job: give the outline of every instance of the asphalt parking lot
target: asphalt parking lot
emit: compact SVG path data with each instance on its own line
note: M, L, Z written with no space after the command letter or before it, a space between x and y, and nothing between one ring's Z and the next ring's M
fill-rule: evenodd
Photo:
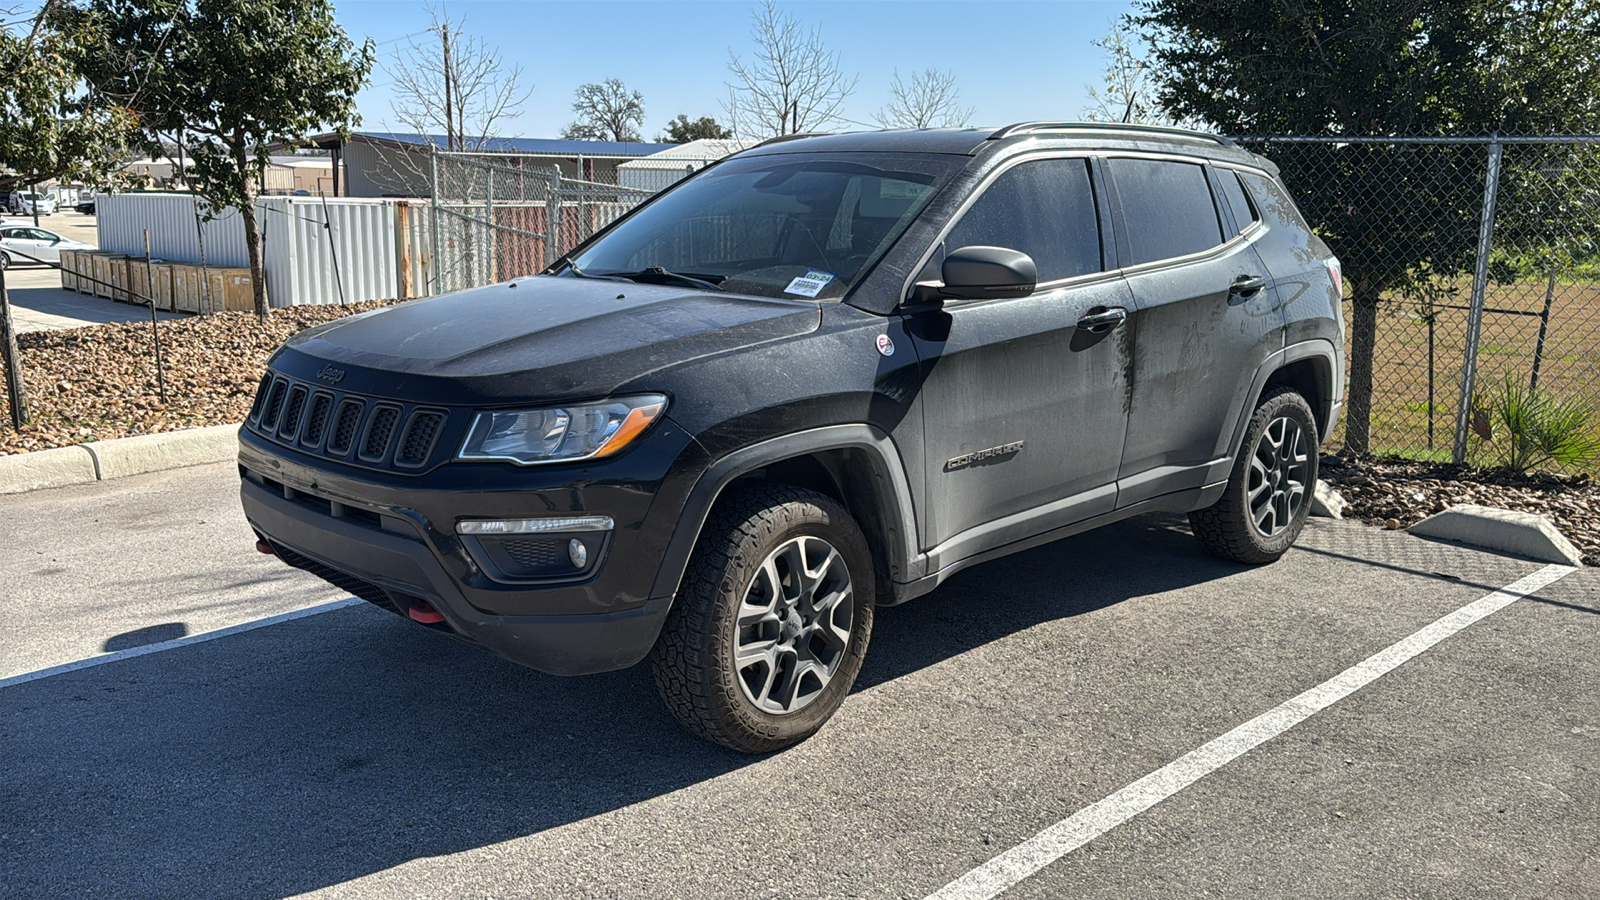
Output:
M344 595L255 552L236 505L233 467L223 464L0 498L0 569L7 626L0 638L0 895L8 897L925 897L948 886L947 897L1593 897L1600 894L1600 574L1569 572L1354 524L1314 520L1298 548L1272 567L1245 568L1206 557L1179 517L1143 517L965 572L930 596L881 613L857 690L828 728L798 748L761 759L732 754L689 737L659 705L646 667L577 680L547 677L455 643L363 603L326 607ZM27 681L28 674L309 609L316 613ZM1282 727L1248 741L1214 742L1266 714ZM1495 592L1530 576L1553 581L1524 597ZM1347 692L1322 706L1293 697L1331 685ZM1021 847L1045 848L1029 869L1006 872ZM1057 838L1083 821L1081 845ZM1393 668L1361 665L1386 652Z

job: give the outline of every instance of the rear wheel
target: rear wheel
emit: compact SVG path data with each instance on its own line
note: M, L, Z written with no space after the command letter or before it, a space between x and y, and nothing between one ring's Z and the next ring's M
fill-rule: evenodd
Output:
M1188 514L1194 535L1215 555L1243 563L1258 564L1275 561L1290 548L1304 527L1318 471L1318 436L1314 415L1304 398L1290 387L1280 386L1269 390L1257 405L1222 496L1213 506Z
M0 250L0 270L9 269L11 261L9 255Z
M658 689L674 715L694 733L727 747L750 753L772 752L796 743L816 732L844 702L860 669L871 631L875 590L869 549L859 528L840 504L821 494L793 486L774 484L740 489L720 502L705 525L678 595L651 656Z

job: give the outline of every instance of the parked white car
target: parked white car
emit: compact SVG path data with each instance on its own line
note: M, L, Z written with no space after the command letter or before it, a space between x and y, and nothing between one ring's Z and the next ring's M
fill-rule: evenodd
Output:
M13 191L9 198L9 205L12 210L21 215L50 215L57 211L57 202L53 197L29 191Z
M23 264L34 261L59 262L59 252L63 250L94 250L94 245L72 239L42 228L7 224L0 227L0 268L9 268L13 260Z

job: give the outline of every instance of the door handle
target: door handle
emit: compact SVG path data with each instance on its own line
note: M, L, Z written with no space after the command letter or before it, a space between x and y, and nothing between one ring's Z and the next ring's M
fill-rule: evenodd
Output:
M1110 331L1127 319L1127 309L1119 307L1105 308L1098 307L1078 319L1077 327L1092 334L1102 334Z
M1260 290L1267 284L1264 277L1252 275L1241 275L1228 286L1230 295L1247 296Z

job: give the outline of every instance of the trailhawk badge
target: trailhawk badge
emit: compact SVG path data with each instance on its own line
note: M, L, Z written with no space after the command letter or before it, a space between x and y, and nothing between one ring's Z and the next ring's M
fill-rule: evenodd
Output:
M891 338L886 334L881 334L877 336L876 345L879 352L886 357L891 356L895 353L895 348Z

